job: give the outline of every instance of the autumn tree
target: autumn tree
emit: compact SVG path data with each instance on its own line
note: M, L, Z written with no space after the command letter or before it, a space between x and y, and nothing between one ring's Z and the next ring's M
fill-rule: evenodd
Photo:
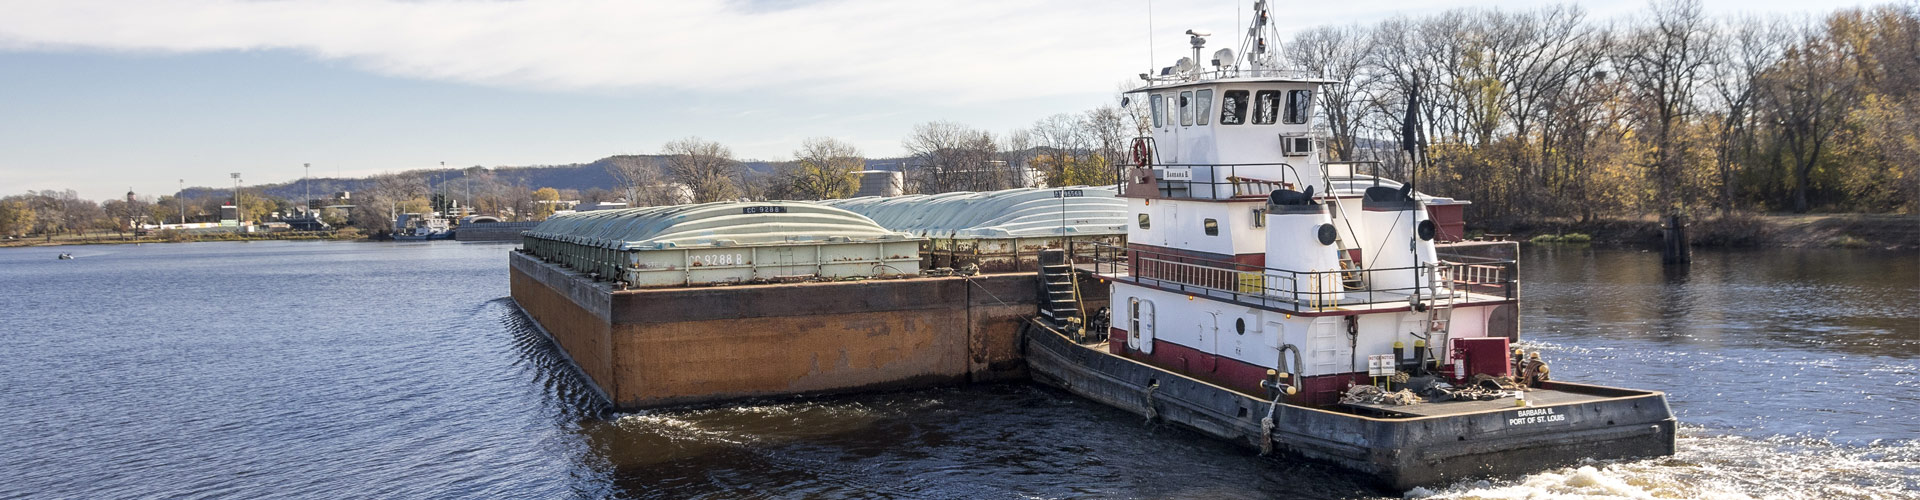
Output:
M534 204L531 214L533 220L544 220L552 216L557 208L557 203L561 198L559 191L550 187L542 187L532 192L531 197Z
M850 196L859 189L859 172L865 168L865 160L858 148L830 137L816 137L805 140L800 149L794 152L794 160L778 168L778 185L785 187L785 192L798 199L811 200L842 198Z
M0 235L24 235L35 226L36 216L29 201L26 196L9 196L0 200Z

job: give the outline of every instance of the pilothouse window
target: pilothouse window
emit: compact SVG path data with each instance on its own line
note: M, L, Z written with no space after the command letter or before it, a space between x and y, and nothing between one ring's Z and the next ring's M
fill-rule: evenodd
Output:
M1221 117L1219 123L1225 125L1237 125L1245 122L1248 102L1249 91L1241 90L1230 90L1223 93Z
M1149 106L1151 111L1153 126L1157 128L1163 126L1164 119L1163 118L1164 111L1162 106L1163 102L1162 96L1158 94L1154 94L1150 96L1150 102Z
M1186 126L1190 126L1194 124L1194 107L1192 101L1192 91L1184 91L1180 93L1179 102L1181 125Z
M1197 92L1196 113L1196 121L1197 125L1207 125L1211 114L1211 107L1214 91L1210 89L1205 90L1201 90Z
M1255 100L1255 111L1253 123L1257 125L1268 125L1273 124L1278 120L1280 109L1280 91L1266 90L1257 92Z
M1305 124L1311 115L1312 90L1293 90L1289 92L1285 119L1285 123L1292 124Z

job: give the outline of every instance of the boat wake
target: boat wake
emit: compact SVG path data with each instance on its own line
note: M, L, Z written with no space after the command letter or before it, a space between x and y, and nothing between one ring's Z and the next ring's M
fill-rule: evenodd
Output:
M1880 440L1862 445L1836 444L1825 439L1787 436L1759 439L1711 432L1705 428L1682 425L1678 439L1679 453L1672 457L1636 461L1594 462L1498 481L1466 481L1439 489L1416 488L1403 495L1407 498L1434 499L1654 499L1677 498L1725 499L1920 499L1920 440Z

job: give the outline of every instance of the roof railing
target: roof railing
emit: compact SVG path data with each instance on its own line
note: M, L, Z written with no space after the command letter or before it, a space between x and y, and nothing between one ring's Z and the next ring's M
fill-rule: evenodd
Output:
M1212 69L1198 69L1186 72L1175 72L1164 75L1151 75L1146 79L1148 87L1159 84L1195 83L1235 78L1265 78L1295 80L1323 80L1319 76L1307 71L1299 70L1266 68L1260 69L1246 69L1234 67L1217 67Z
M1293 165L1283 162L1266 163L1210 164L1151 163L1147 166L1153 170L1160 195L1165 198L1211 199L1226 199L1244 197L1265 197L1276 189L1304 190L1303 179ZM1245 175L1249 169L1262 171L1259 176ZM1270 175L1274 167L1279 167L1279 176ZM1123 177L1123 184L1132 181Z

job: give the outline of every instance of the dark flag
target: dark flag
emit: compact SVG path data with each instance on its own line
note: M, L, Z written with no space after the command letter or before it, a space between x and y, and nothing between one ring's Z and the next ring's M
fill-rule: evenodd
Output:
M1401 141L1403 150L1410 151L1416 151L1417 137L1417 129L1419 109L1418 94L1418 83L1414 82L1403 119Z

